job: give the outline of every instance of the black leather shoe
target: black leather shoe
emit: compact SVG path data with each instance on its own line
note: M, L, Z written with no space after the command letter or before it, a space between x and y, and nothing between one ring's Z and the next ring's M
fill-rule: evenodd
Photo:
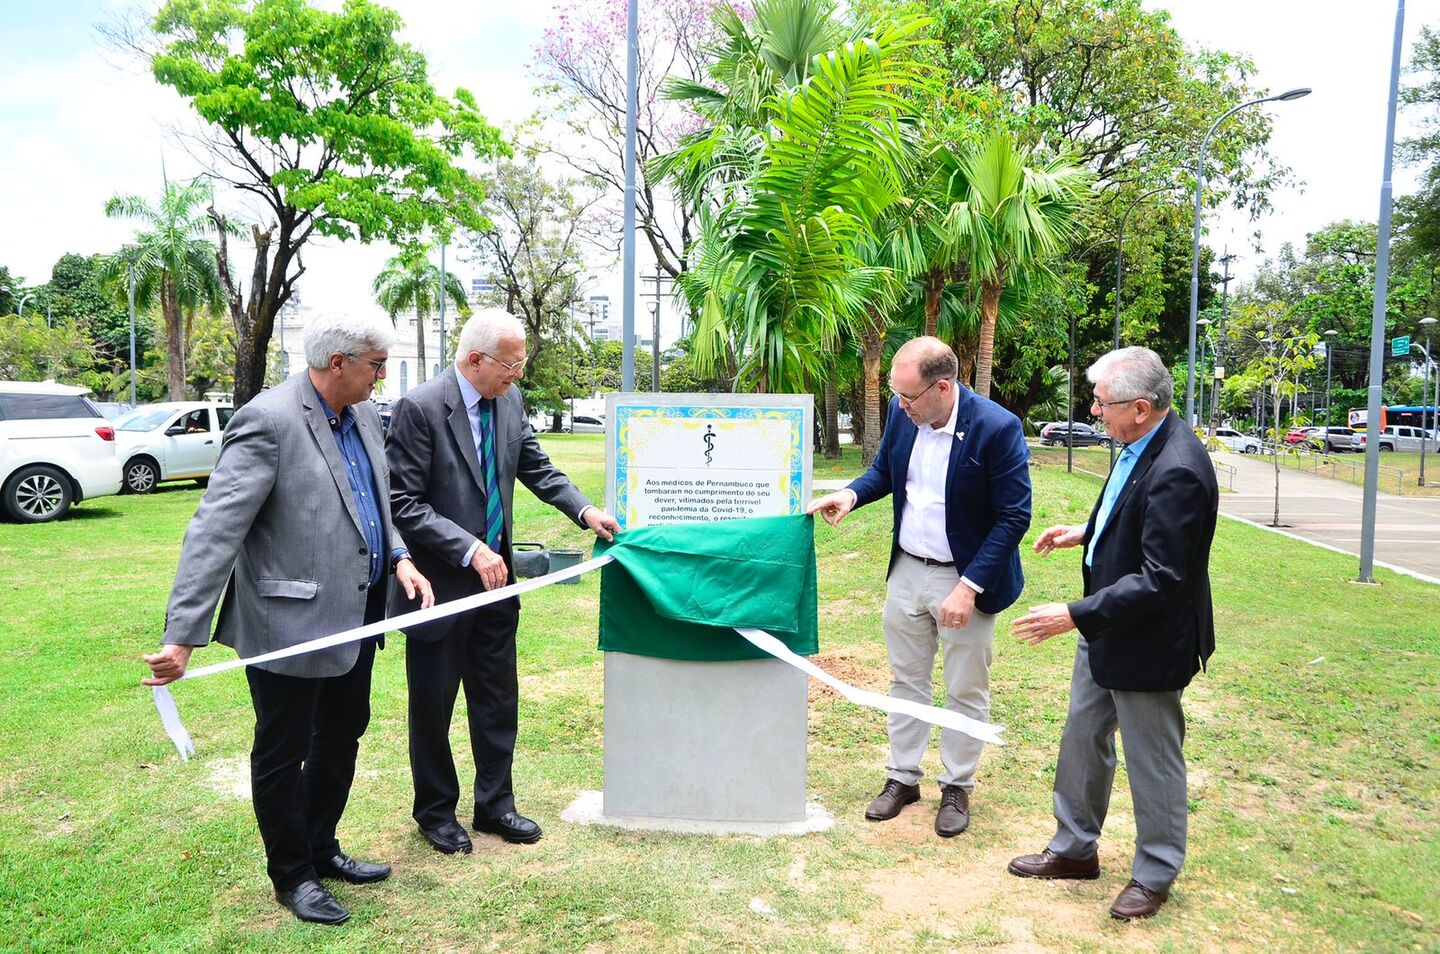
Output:
M522 844L534 843L542 838L542 829L538 824L515 811L511 811L497 818L491 819L474 818L474 828L479 832L497 834L506 842Z
M1098 854L1085 859L1076 859L1056 854L1047 847L1039 854L1024 855L1014 858L1006 868L1011 874L1022 877L1054 880L1061 879L1093 880L1098 878L1100 873Z
M904 806L919 800L920 790L918 785L907 785L891 778L886 781L883 791L870 803L865 813L866 820L881 821L892 819L898 815Z
M334 896L316 880L308 880L287 891L276 890L277 901L290 910L302 922L332 925L344 924L350 917L350 912L338 902Z
M955 836L967 830L970 820L968 794L964 789L956 785L941 785L941 800L935 823L935 831L939 836L947 838Z
M446 854L463 853L472 853L472 844L465 830L455 821L448 821L431 828L420 826L420 832L436 850Z
M322 861L318 859L314 865L318 875L322 878L340 879L352 884L363 884L377 882L388 878L391 873L391 867L385 864L360 861L341 852L330 858Z

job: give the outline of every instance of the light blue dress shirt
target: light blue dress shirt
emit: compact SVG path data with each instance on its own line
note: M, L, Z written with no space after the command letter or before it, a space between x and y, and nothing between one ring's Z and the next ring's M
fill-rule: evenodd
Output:
M1095 518L1095 527L1085 554L1086 567L1093 566L1093 554L1097 543L1107 523L1116 502L1127 483L1136 463L1159 428L1158 424L1146 434L1125 447L1117 459L1103 492L1100 506Z

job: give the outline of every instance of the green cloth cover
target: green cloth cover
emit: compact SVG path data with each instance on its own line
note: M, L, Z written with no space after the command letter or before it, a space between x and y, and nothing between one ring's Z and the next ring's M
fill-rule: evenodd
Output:
M664 525L624 530L613 543L596 542L595 556L607 553L616 560L601 569L600 650L692 661L723 661L770 658L734 631L735 626L767 630L798 655L818 653L817 586L812 517L799 515L729 520L700 524Z

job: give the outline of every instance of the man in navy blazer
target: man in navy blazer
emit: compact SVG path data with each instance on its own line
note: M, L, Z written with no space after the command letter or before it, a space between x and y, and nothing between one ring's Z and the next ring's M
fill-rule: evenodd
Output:
M1086 524L1050 527L1034 544L1040 554L1081 545L1084 596L1074 602L1038 605L1012 625L1017 636L1031 646L1071 629L1079 629L1068 712L1057 761L1053 801L1058 830L1043 852L1012 859L1008 870L1021 877L1095 879L1099 874L1098 843L1107 812L1116 764L1115 732L1122 734L1136 825L1136 844L1130 882L1117 894L1110 913L1120 921L1151 916L1164 904L1185 857L1188 807L1181 693L1215 648L1208 560L1218 512L1218 490L1211 462L1202 444L1170 408L1174 382L1159 357L1148 348L1130 347L1105 355L1086 372L1095 390L1094 411L1104 420L1108 433L1125 445Z
M883 438L871 467L847 488L814 501L808 509L835 527L853 509L891 495L894 518L883 626L892 673L891 696L929 705L932 700L932 675L937 647L942 649L948 709L984 722L989 719L989 675L996 615L1015 601L1024 585L1018 547L1031 519L1029 452L1017 417L957 382L957 356L943 341L923 336L903 345L893 358L890 379L894 393ZM888 721L891 755L885 787L866 809L867 820L888 820L920 797L921 761L928 743L931 726L911 717L892 713ZM947 728L941 732L941 799L934 830L942 837L953 837L968 828L970 798L983 742Z

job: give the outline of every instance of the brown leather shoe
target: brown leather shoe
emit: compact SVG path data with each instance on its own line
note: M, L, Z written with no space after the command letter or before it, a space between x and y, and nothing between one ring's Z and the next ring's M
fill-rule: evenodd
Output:
M1093 880L1099 877L1100 869L1097 855L1087 859L1075 859L1059 855L1046 848L1042 853L1025 855L1014 858L1007 867L1008 871L1015 876L1042 879L1066 879Z
M892 819L898 815L904 806L920 800L920 790L918 785L907 785L891 778L886 781L883 791L870 803L865 813L866 820L881 821Z
M956 836L967 829L970 821L968 793L958 785L942 785L940 806L935 820L935 832L941 837L947 838Z
M1126 921L1151 917L1156 914L1168 898L1168 891L1159 892L1150 890L1133 879L1117 896L1110 909L1111 916L1117 920Z

